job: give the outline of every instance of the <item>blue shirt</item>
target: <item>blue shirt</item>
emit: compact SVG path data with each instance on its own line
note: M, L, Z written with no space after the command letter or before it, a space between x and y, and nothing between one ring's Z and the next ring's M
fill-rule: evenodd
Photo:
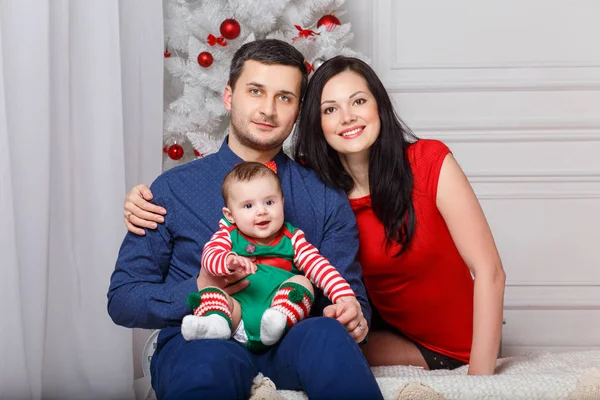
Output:
M166 208L165 222L155 230L147 230L143 237L128 232L120 249L108 292L108 312L116 324L128 327L159 329L180 324L183 317L193 311L185 304L188 294L198 291L196 280L199 270L203 247L217 229L224 204L221 193L221 185L226 174L237 164L244 161L230 150L226 139L218 152L167 171L160 175L151 186L154 197L152 202ZM281 150L274 158L285 198L285 217L287 221L303 230L308 241L315 245L348 282L356 294L366 318L369 322L371 313L362 279L361 270L356 258L359 244L356 220L345 194L327 186L314 173L292 160ZM317 297L313 311L320 314L329 301L322 295Z

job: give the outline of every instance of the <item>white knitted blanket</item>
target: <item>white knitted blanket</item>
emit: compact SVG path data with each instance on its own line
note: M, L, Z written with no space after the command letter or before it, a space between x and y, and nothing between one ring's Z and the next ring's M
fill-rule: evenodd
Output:
M532 400L577 399L600 399L600 350L559 353L534 353L522 356L509 357L498 360L496 374L492 376L467 376L467 366L450 371L445 370L427 371L420 368L400 366L384 367L374 367L373 370L385 399L397 399L401 388L412 382L419 382L428 386L448 400L459 399L467 399L471 400L482 399L488 400L497 399L515 400L522 399ZM573 396L578 382L585 376L592 377L593 381L587 378L587 388L594 386L592 397ZM303 392L285 391L278 391L286 399L293 400L308 399ZM425 395L421 399L431 398Z
M440 399L497 400L538 400L600 400L600 349L576 352L554 353L537 353L500 359L497 363L496 374L492 376L467 376L467 366L452 370L426 371L420 368L400 366L372 368L386 400L436 400ZM307 396L303 392L275 390L273 383L259 374L254 385L251 400L306 400ZM137 380L136 399L156 400L147 378ZM422 387L419 383L427 385Z

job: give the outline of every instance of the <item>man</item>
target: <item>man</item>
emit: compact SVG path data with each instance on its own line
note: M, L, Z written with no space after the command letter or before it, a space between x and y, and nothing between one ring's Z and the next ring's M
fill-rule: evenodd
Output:
M163 173L151 186L155 203L168 210L164 223L142 236L129 233L122 244L108 294L108 311L115 323L129 327L161 329L151 367L153 387L159 399L180 399L191 398L214 399L248 398L253 378L260 372L271 379L279 389L304 390L310 398L381 399L382 395L368 365L355 341L364 340L370 313L359 265L355 260L358 243L355 219L344 194L328 188L311 172L289 159L282 151L282 144L289 135L298 114L307 79L303 56L290 45L278 40L263 40L246 44L237 51L232 61L229 82L223 96L225 107L231 112L230 133L219 152ZM184 341L180 331L181 318L192 311L185 302L188 295L210 285L224 287L229 283L198 270L203 246L209 239L222 215L221 183L226 173L242 160L264 162L275 161L284 194L286 220L303 230L306 236L339 271L354 289L361 306L329 305L325 314L336 318L316 317L300 322L276 345L263 354L254 354L233 340L212 340ZM315 303L314 311L322 311L324 304Z

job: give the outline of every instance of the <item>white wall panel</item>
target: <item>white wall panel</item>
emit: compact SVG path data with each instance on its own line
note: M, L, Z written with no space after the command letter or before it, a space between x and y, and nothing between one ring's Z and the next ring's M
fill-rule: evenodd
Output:
M507 323L504 330L503 343L507 346L578 346L600 347L600 336L596 333L600 332L600 310L521 310L517 311L507 310L505 314Z
M600 253L598 249L598 241L597 228L600 224L600 212L598 212L598 199L513 199L496 199L482 200L483 207L497 243L507 275L507 285L537 285L562 286L595 285L600 296ZM512 301L513 292L507 291L507 302ZM521 302L528 295L524 292L520 292ZM535 305L536 299L532 296L531 305ZM579 296L576 290L569 295ZM541 302L539 306L547 306Z
M597 22L598 4L595 0L538 0L493 2L473 0L458 0L450 2L438 0L407 1L377 0L374 6L376 11L373 15L373 51L375 63L390 87L417 90L500 90L523 89L600 89L600 50L591 38L600 37L600 26Z
M402 90L392 92L392 98L402 118L407 119L411 124L443 126L447 125L454 126L477 124L491 127L495 125L506 126L532 126L541 125L549 127L553 126L567 128L572 125L579 126L585 124L597 126L600 119L600 91L579 90L571 91L510 91L450 92L416 93Z

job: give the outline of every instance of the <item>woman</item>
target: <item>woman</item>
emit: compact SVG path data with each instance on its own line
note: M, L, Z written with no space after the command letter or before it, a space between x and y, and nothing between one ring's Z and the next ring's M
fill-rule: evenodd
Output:
M432 369L451 369L469 363L469 374L493 374L500 343L505 275L491 232L479 203L465 175L447 147L439 141L418 139L406 128L395 114L390 98L378 77L367 64L357 59L339 56L325 62L315 73L310 82L304 99L295 137L295 158L316 171L329 185L343 189L347 193L357 219L360 237L359 255L368 294L376 310L368 343L362 349L371 365L412 365ZM137 187L127 196L136 200L126 202L126 209L143 219L150 220L150 215L139 211L142 198ZM133 216L130 221L141 225L141 221Z

